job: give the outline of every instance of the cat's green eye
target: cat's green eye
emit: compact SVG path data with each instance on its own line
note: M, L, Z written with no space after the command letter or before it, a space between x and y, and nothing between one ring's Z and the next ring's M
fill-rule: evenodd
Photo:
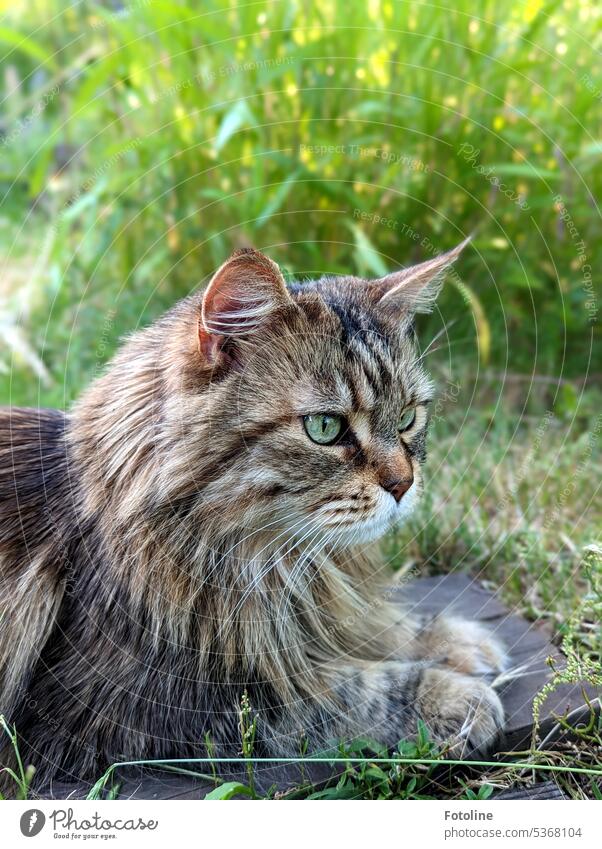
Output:
M303 416L303 421L306 432L310 439L318 444L327 445L334 443L341 434L343 427L343 421L341 417L327 414L316 414Z
M408 430L413 424L415 420L416 416L416 408L407 408L402 414L398 422L397 428L398 432L402 432Z

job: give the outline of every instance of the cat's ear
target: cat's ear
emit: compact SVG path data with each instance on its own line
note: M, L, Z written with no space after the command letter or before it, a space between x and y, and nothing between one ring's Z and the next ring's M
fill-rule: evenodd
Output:
M231 354L232 345L251 336L280 308L292 303L283 277L277 264L261 253L252 249L243 249L237 251L217 270L204 293L198 329L199 349L204 359L213 366L221 359L227 361Z
M470 236L453 249L417 265L394 272L371 283L372 296L379 306L402 313L430 312L441 289L446 272L460 254L470 239Z

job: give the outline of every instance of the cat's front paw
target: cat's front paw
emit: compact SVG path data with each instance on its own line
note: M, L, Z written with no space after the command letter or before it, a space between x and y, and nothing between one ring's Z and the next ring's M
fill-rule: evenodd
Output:
M500 699L492 688L481 680L443 669L431 668L425 670L417 693L416 707L420 717L425 723L435 741L448 747L448 757L461 757L482 755L491 750L501 735L504 723L504 712Z
M479 623L458 618L437 617L424 632L422 639L422 656L426 659L448 667L466 675L480 676L492 679L508 667L508 659L502 643L492 635L490 631Z

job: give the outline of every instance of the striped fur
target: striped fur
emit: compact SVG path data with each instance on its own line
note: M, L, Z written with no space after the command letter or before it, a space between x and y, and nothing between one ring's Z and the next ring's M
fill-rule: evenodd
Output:
M412 285L403 292L403 274L371 283L352 278L330 278L286 287L275 264L258 252L239 252L218 271L207 291L184 300L154 325L132 336L70 412L10 409L0 413L0 709L18 728L24 760L35 765L38 788L57 777L93 779L114 760L203 756L203 736L209 731L218 754L236 754L239 748L238 707L244 690L258 716L257 754L295 755L305 739L314 751L334 738L369 733L389 744L415 732L418 717L425 720L437 738L479 750L493 740L503 720L498 698L477 676L499 668L503 653L477 626L455 622L416 623L383 600L384 573L372 542L409 513L421 489L428 405L434 389L415 353L412 329L413 305L424 307L424 289L457 254L450 254L407 276ZM345 416L350 428L337 446L316 446L303 431L302 416L327 411ZM390 474L413 476L414 484L398 503L378 482ZM395 428L402 409L416 406L416 423L401 437Z

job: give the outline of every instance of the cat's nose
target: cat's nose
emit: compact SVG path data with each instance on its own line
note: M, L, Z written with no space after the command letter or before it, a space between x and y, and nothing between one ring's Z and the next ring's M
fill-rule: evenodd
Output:
M381 485L386 491L390 492L398 503L406 492L409 490L413 483L413 476L400 479L398 478L386 478L381 481Z

